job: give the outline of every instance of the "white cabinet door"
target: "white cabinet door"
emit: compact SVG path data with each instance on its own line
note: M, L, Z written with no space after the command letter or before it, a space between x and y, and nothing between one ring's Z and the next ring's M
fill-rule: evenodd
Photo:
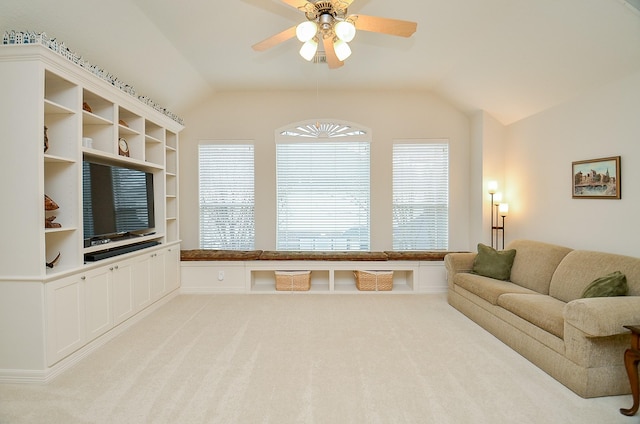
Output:
M172 246L167 249L165 255L165 277L166 291L170 292L176 289L180 286L179 274L180 258L180 251L179 246Z
M160 250L151 254L150 259L151 295L152 301L155 301L162 297L166 293L165 276L165 250Z
M85 287L85 314L87 341L90 341L101 335L113 327L113 321L111 303L111 292L113 265L111 265L88 272L84 281Z
M47 283L45 292L46 314L47 319L46 326L47 364L51 366L58 361L83 346L85 342L84 295L84 282L78 275Z
M112 288L113 294L113 308L114 326L131 317L135 312L134 305L134 299L132 279L133 267L130 261L115 264L113 272Z
M148 306L151 302L150 270L150 257L148 254L144 254L134 260L132 264L133 303L135 312L138 312Z

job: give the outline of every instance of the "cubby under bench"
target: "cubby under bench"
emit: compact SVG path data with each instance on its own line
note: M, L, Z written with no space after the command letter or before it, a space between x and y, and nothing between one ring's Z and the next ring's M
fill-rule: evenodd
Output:
M357 289L354 271L393 271L393 289L383 293L445 293L447 288L444 260L447 251L332 251L295 252L256 250L238 251L197 249L181 251L181 292L189 293L276 293L276 278L275 271L310 271L310 289L303 293L366 293Z

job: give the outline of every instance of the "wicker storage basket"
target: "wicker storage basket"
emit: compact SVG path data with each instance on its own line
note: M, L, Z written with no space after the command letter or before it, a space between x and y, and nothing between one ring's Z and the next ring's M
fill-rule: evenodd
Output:
M310 277L311 271L275 271L276 281L276 290L283 291L308 291L310 288Z
M392 290L393 284L393 271L354 271L357 289L363 291L388 291Z

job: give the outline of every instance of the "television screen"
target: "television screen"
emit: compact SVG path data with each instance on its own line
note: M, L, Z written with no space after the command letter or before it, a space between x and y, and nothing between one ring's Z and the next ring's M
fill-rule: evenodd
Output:
M143 232L155 227L154 206L153 174L134 169L83 161L83 207L84 237L85 241L119 234Z

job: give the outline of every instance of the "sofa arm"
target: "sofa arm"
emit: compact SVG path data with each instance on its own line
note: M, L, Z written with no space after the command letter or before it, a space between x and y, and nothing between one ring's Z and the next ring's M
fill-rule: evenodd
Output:
M623 328L624 325L632 325L640 323L640 296L621 296L617 297L603 297L579 299L567 303L564 309L564 316L565 322L575 327L584 333L589 337L603 337L626 333L628 331Z
M452 273L463 272L470 272L473 267L473 262L477 253L471 252L457 252L455 253L450 253L445 256L445 266L448 272Z
M450 253L445 256L444 261L447 274L448 288L453 289L453 279L456 273L472 272L473 267L473 263L477 253L471 252L460 252L458 253Z

